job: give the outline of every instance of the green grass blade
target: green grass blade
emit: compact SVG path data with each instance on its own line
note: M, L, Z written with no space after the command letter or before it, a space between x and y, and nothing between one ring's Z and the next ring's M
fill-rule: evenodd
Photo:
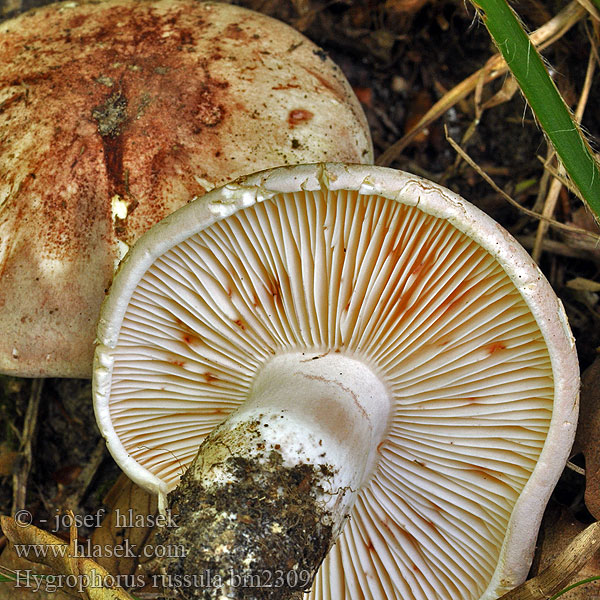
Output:
M539 54L528 38L512 8L503 0L472 0L473 4L479 9L485 24L543 129L553 145L569 176L598 218L600 218L600 171L585 139L547 71Z
M558 593L551 597L549 600L555 600L569 591L584 584L600 580L600 576L593 576L582 580L570 585L562 590Z

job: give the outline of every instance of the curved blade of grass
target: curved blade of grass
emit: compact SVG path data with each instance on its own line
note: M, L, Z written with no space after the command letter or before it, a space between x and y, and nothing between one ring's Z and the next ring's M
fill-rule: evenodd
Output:
M592 582L600 580L600 576L593 576L582 580L575 583L565 588L558 593L551 597L549 600L557 600L561 596L573 589L582 585Z
M569 110L548 73L540 56L532 44L511 7L503 0L472 0L473 4L478 8L485 24L543 129L553 145L568 174L583 198L594 212L600 220L600 170L579 127L572 118Z

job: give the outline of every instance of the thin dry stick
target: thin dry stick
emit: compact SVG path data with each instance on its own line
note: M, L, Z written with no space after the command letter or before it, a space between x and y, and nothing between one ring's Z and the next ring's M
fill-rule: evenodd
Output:
M538 190L535 201L532 207L533 211L540 212L543 208L545 199L549 187L549 183L551 175L549 169L544 168L538 184ZM548 144L546 157L543 163L544 165L548 164L548 166L555 156L553 148Z
M462 99L466 98L477 86L482 77L487 84L507 72L508 68L500 54L496 54L487 61L486 65L468 77L443 96L419 121L406 135L392 145L377 159L376 164L383 166L389 166L401 153L408 144L424 129ZM575 0L545 24L530 35L530 40L538 50L542 50L564 35L571 27L589 13Z
M585 476L585 469L582 468L570 461L567 461L567 468L575 472L580 475Z
M73 485L75 491L67 497L64 503L65 508L75 511L90 484L104 458L106 451L106 443L104 439L101 439L92 453L86 465L77 478Z
M594 555L600 546L600 522L595 522L578 535L574 539L552 564L539 575L500 597L498 600L546 600L563 589L568 583Z
M29 400L24 422L23 430L21 436L20 460L17 468L13 476L13 496L12 515L25 507L27 486L28 479L33 460L32 453L33 437L35 432L43 383L43 379L38 378L32 381Z
M574 247L552 239L545 238L543 241L543 251L565 257L591 261L600 264L600 256L596 253L592 253L587 249ZM534 248L535 235L515 235L516 238L523 247L530 251Z
M593 0L578 0L579 3L589 12L592 17L598 21L600 21L600 13L597 8L594 4Z
M548 191L542 212L542 215L550 219L554 213L561 189L563 187L561 179L558 177L553 178ZM542 245L544 237L548 229L548 224L544 221L540 221L537 228L535 240L532 252L532 257L535 262L539 263L543 249ZM558 165L558 172L561 176L565 175L564 166Z
M590 51L584 85L575 114L575 121L580 124L588 101L596 63L596 57L594 54L592 43L592 50ZM542 213L544 217L550 217L554 214L559 195L562 188L562 181L558 178L554 178L551 184ZM548 229L548 224L544 221L539 222L536 234L536 239L532 253L534 261L539 262L542 252L542 240ZM564 169L561 164L559 167L559 173L564 176Z
M600 245L600 236L584 229L568 225L562 223L526 208L522 206L499 187L449 135L446 128L446 139L454 149L493 189L504 197L509 203L520 211L529 216L536 219L545 221L551 226L562 230L580 234L583 236L593 239L596 243Z

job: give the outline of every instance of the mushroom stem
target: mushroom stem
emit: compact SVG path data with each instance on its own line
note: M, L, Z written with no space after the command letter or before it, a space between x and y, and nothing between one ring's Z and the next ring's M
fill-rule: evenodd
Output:
M377 447L385 434L390 408L388 391L378 376L360 361L337 354L323 356L305 353L280 355L263 366L252 387L248 400L205 440L179 486L169 498L178 526L164 534L163 542L171 547L185 548L184 556L168 559L163 565L179 598L292 598L310 587L315 573L342 528L359 489L376 465Z

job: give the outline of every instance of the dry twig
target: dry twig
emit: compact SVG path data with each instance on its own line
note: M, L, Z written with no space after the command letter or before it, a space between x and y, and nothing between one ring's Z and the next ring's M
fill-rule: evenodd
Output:
M600 522L595 522L589 526L577 536L552 564L539 575L500 597L499 600L546 600L563 589L566 585L594 555L600 546Z
M522 206L499 187L477 164L449 135L446 128L446 138L455 151L497 192L503 196L510 204L525 214L535 219L547 222L552 227L573 233L581 234L583 236L592 239L596 244L600 245L600 236L587 230L562 223L526 208Z
M20 436L20 455L18 461L18 465L13 475L13 497L12 514L25 507L27 483L33 460L32 452L33 442L33 438L36 428L39 406L43 384L43 379L34 379L32 383L28 405L26 413L22 432Z
M89 486L101 463L106 453L106 441L102 438L98 443L86 465L76 479L73 485L75 491L66 498L64 504L65 508L72 510L76 509Z
M383 166L389 166L413 140L418 134L453 106L473 92L482 80L486 83L491 82L507 72L508 68L500 54L496 54L487 61L486 65L461 82L441 98L418 122L409 132L391 146L377 159L376 164ZM539 50L543 50L565 34L575 24L589 13L575 0L545 24L530 35L531 42Z

